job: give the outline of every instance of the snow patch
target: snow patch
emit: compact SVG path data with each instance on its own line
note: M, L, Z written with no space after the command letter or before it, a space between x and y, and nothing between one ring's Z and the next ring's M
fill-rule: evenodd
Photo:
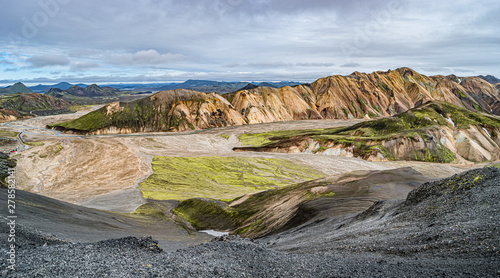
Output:
M446 118L441 114L440 115L444 118L454 127L455 127L455 125L452 119L450 118L452 117Z
M483 127L482 128L491 139L491 136L487 130Z

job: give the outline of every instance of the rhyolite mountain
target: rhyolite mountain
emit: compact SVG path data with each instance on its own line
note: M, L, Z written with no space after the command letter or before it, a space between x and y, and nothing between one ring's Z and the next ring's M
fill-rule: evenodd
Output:
M19 82L9 86L8 86L4 88L0 88L0 95L5 94L25 93L33 93L33 91L32 91L22 83L20 82Z
M242 134L250 142L248 137L254 137L253 142L261 142L260 144L248 147L240 147L233 149L239 151L295 153L302 152L336 156L357 157L373 161L404 160L435 162L469 161L478 162L500 159L500 118L468 110L449 103L436 101L429 101L420 106L393 116L360 123L346 127L308 130L280 131L257 134Z
M169 91L164 91L145 98L127 103L121 102L112 103L72 121L49 126L49 127L67 132L100 134L113 133L150 132L157 131L175 131L227 126L241 125L246 123L242 115L236 111L226 99L215 93L208 94L184 89Z
M93 84L83 88L77 85L75 85L66 90L62 90L57 88L53 88L49 90L46 94L47 95L60 98L64 98L69 96L80 97L114 97L118 95L119 90L111 87L101 87L95 84Z
M348 76L336 75L319 79L311 84L304 84L291 87L287 86L279 88L261 87L239 91L221 96L186 90L164 91L140 100L125 103L119 102L110 104L81 118L68 122L51 126L56 129L83 134L144 132L157 131L179 131L233 125L309 119L377 118L398 114L432 100L443 101L476 112L500 114L500 100L498 88L478 77L434 76L429 77L418 73L408 68L400 68L396 70L368 74L356 72Z
M0 106L0 123L5 122L18 120L26 118L31 117L30 115L26 113L22 113L14 110L2 108Z

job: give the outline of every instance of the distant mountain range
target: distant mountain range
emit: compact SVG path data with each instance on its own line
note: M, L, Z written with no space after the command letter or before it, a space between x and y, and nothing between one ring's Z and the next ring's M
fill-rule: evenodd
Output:
M254 86L266 86L275 88L279 88L285 86L291 86L298 85L301 83L291 81L269 82L230 82L201 80L188 80L182 83L165 83L135 84L114 84L102 85L102 87L109 87L121 90L134 91L159 91L179 89L189 89L207 93L214 92L221 94L237 91L249 85ZM32 92L44 93L50 91L50 89L54 89L67 90L74 86L76 86L66 82L62 82L54 85L41 85L41 84L29 88ZM84 88L88 86L84 84L77 84L75 85Z
M42 93L46 92L53 88L61 89L62 90L66 90L75 85L73 85L67 82L62 82L57 84L51 85L44 85L40 84L36 86L30 87L30 88L33 92ZM88 85L82 84L76 84L76 86L82 87L86 87Z
M188 80L182 83L171 84L164 86L158 88L158 91L172 90L179 89L187 89L202 92L208 93L215 92L221 94L229 93L240 90L248 86L253 86L258 87L265 86L274 88L278 88L286 86L290 86L299 85L300 83L291 81L271 82L263 82L259 83L247 82L225 82L202 80Z
M494 76L490 75L485 76L481 75L478 76L478 77L492 84L495 84L500 83L500 79L499 79Z

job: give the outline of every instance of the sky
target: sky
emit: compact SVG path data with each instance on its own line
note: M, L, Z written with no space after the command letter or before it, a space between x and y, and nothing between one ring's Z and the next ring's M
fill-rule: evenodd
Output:
M500 78L500 1L456 0L452 1L364 0L355 1L333 0L152 0L26 0L20 1L0 0L0 86L20 81L29 84L51 84L64 81L72 83L116 83L137 82L146 83L184 81L190 79L229 81L291 81L310 82L322 77L338 74L347 75L355 71L368 72L408 67L427 75L448 75L467 76L492 74Z

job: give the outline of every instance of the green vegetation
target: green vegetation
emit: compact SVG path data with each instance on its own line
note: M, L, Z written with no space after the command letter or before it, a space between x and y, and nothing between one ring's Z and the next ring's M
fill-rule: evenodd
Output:
M466 98L466 95L464 94L465 93L460 90L458 90L459 93L461 98Z
M159 218L166 218L164 211L167 209L158 203L149 202L140 206L133 212L134 214L145 215L151 216Z
M236 157L171 157L155 156L152 162L154 173L148 179L141 183L139 188L143 194L144 198L162 200L183 200L192 198L203 197L215 199L230 199L247 194L285 186L306 180L310 180L324 177L324 174L304 165L299 165L283 159Z
M18 134L18 132L7 131L1 130L0 131L0 137L15 138Z
M229 140L230 135L229 137L229 135L222 134L220 135L219 136L227 140Z
M327 191L320 193L312 193L311 189L318 186L327 186L329 182L307 181L305 182L296 184L277 189L269 190L250 195L237 198L233 201L237 201L241 198L248 198L240 203L230 207L227 203L208 199L196 198L183 201L173 210L174 214L190 222L194 228L199 229L236 230L235 233L248 235L257 231L268 229L272 230L277 227L269 227L270 222L267 222L272 215L260 214L273 204L282 203L282 200L287 200L294 199L292 207L298 206L302 203L324 197L335 197L335 192ZM259 215L258 219L254 216Z
M52 148L53 154L56 155L61 151L63 150L63 146L59 145L61 144L56 144L58 145L54 146L54 148Z
M238 214L239 214L237 210L220 201L206 199L196 198L183 201L173 210L174 214L181 217L190 222L195 229L227 229L232 228L237 224Z
M92 132L109 127L124 128L130 129L133 131L139 131L146 127L151 127L158 131L167 131L173 129L179 129L180 126L187 126L194 130L194 126L186 120L186 115L179 116L175 113L168 113L172 110L174 103L170 102L157 104L149 98L146 98L127 103L121 101L118 105L117 110L109 114L107 105L95 111L93 111L77 119L62 123L47 126L51 128L69 130L78 133L84 133ZM200 105L200 99L190 99L191 105Z
M285 138L289 138L299 136L307 136L312 133L316 134L320 134L324 132L329 132L334 129L308 129L306 130L294 130L274 131L262 133L257 133L253 134L249 133L245 133L238 136L239 141L241 142L243 146L254 146L252 147L262 146L272 142L280 140Z
M495 164L487 166L488 167L492 167L499 168L500 170L500 163L496 163L498 164Z
M450 189L446 192L449 193L455 193L466 190L469 190L475 186L479 184L477 183L485 177L486 176L479 174L475 174L469 175L465 174L460 176L454 178L454 177L449 178L445 185Z
M45 144L42 142L38 142L38 141L36 142L25 142L26 145L35 147L36 146L42 146Z
M93 106L94 105L88 104L90 105L74 105L69 107L70 111L76 112L77 111L81 110L81 109Z
M49 125L50 128L61 127L69 130L80 131L95 131L101 128L107 127L112 125L112 119L106 115L106 108L105 107L89 113L77 119L59 124Z
M394 93L392 89L386 84L385 83L381 83L377 85L381 88L385 93L391 97L394 97Z
M68 101L53 97L42 94L34 93L17 93L13 94L4 95L0 96L0 107L12 110L19 111L32 111L55 110L67 110L71 104Z

